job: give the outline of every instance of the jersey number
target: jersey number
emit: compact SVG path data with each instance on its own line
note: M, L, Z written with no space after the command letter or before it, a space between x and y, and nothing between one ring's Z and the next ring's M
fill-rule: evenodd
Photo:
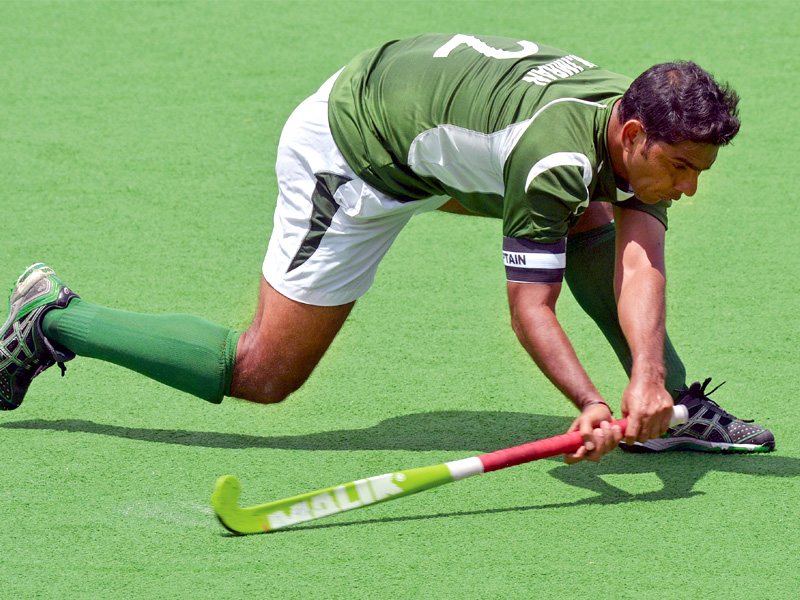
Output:
M433 57L446 57L455 49L463 44L467 45L486 57L498 59L509 59L522 58L536 54L539 49L535 43L527 41L521 40L517 42L523 49L516 51L511 51L494 48L477 38L473 36L461 34L457 34L434 53Z

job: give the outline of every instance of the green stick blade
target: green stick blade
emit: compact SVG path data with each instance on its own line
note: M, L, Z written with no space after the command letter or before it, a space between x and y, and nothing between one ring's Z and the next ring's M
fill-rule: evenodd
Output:
M239 507L238 501L241 490L238 480L233 476L225 476L218 479L212 498L212 504L216 514L223 526L237 534L262 533L377 503L405 496L454 481L445 463L376 476L248 508Z

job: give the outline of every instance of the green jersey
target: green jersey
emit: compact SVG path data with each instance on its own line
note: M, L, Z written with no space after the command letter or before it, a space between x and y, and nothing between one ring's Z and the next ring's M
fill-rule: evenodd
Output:
M515 271L515 260L532 264L519 280L560 280L554 257L528 255L562 254L566 234L593 200L619 203L651 213L666 226L666 204L646 205L617 189L605 136L613 105L630 85L632 79L607 71L584 59L547 46L507 38L460 35L428 34L392 42L360 54L343 69L334 85L329 102L329 121L334 140L353 171L376 189L398 200L410 201L436 195L449 195L475 213L502 218L506 265Z

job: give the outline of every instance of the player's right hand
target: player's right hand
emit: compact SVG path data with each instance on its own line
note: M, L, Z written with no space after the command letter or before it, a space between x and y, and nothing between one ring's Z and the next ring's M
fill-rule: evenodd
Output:
M624 392L621 405L622 414L628 419L625 436L626 444L633 445L636 441L643 443L650 439L654 439L665 433L669 425L674 403L672 397L666 390L663 385L647 382L636 382L633 378Z

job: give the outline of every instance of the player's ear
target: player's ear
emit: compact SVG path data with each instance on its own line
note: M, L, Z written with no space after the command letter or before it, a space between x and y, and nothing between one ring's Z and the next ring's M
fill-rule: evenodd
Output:
M644 143L646 140L646 134L643 124L638 119L630 119L623 124L621 132L621 142L623 150L628 153L632 152L637 143Z

